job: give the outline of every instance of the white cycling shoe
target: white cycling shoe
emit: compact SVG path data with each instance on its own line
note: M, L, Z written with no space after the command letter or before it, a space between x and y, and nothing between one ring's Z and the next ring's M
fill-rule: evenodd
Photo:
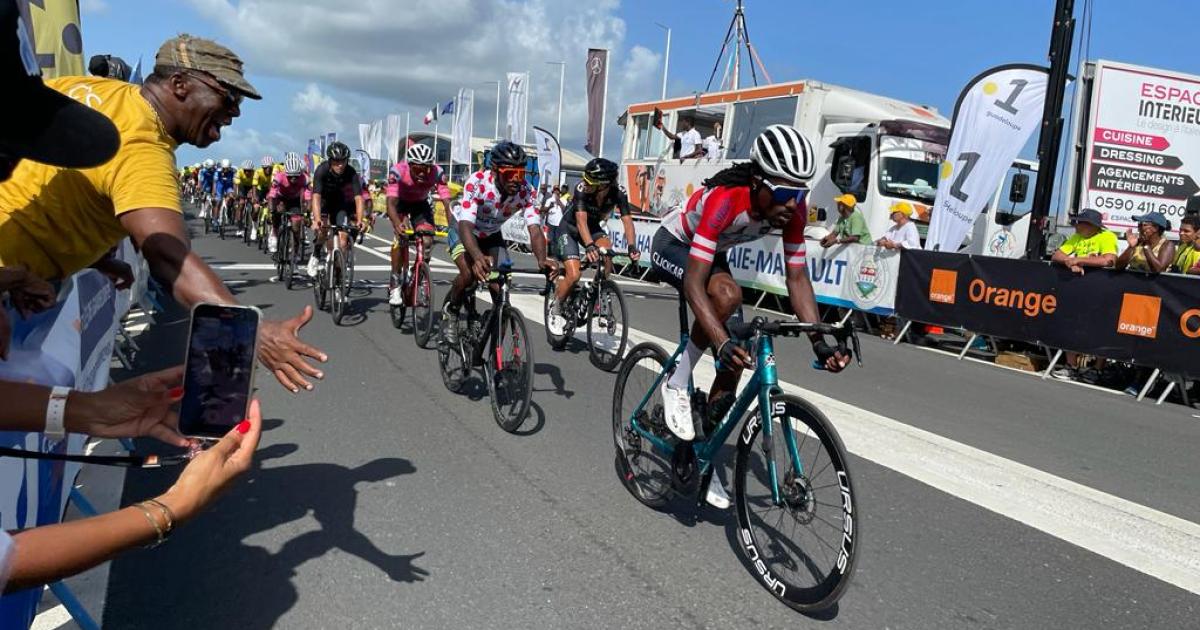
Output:
M690 397L686 388L682 389L675 389L669 385L669 379L664 379L660 389L660 393L663 399L665 420L670 431L680 439L687 441L695 440L695 433L690 404Z
M397 286L390 289L389 294L389 304L392 306L399 306L403 304L403 296L401 287Z
M719 478L718 474L714 471L706 493L706 502L715 508L723 510L728 509L731 505L731 500L724 488Z
M559 304L556 300L552 305L549 314L547 325L551 334L557 337L565 334L566 320L561 313Z
M308 276L314 278L317 276L318 270L318 258L314 255L309 258L307 265L306 271Z
M268 249L270 254L274 254L278 252L277 251L278 240L276 236L272 235L268 239Z

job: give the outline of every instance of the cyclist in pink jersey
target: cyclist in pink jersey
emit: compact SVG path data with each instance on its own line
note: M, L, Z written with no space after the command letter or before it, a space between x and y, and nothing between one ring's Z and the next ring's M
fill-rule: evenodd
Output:
M289 153L285 158L283 170L274 174L266 198L270 212L271 233L269 243L276 243L281 224L283 213L288 210L293 210L293 214L300 215L303 211L303 202L309 199L308 182L300 159L295 153ZM302 235L301 221L297 220L292 223L294 242L300 242ZM275 254L275 245L271 245L271 253Z
M704 181L704 187L694 193L685 206L669 214L654 237L651 250L651 264L663 280L682 292L694 316L689 342L674 371L660 386L667 427L682 440L694 440L695 434L688 387L693 367L708 346L721 365L709 393L710 416L719 418L728 410L742 370L753 365L751 354L731 339L723 323L741 309L741 291L731 275L725 251L736 245L761 238L773 229L781 229L787 289L792 309L802 322L821 321L806 265L804 232L807 216L804 199L815 170L815 154L810 143L793 126L771 125L754 140L749 162L737 164ZM841 371L849 362L848 353L830 346L819 333L810 336L819 363L832 372ZM729 507L729 499L715 474L707 493L708 502L719 508Z
M395 234L391 252L392 273L389 294L389 304L400 305L403 301L400 287L404 284L402 277L408 265L408 229L434 229L433 209L428 198L435 189L445 208L450 208L451 193L443 181L442 170L435 164L433 150L426 144L414 144L406 150L405 160L397 163L389 172L386 189L387 213ZM432 236L423 238L426 252L432 247Z

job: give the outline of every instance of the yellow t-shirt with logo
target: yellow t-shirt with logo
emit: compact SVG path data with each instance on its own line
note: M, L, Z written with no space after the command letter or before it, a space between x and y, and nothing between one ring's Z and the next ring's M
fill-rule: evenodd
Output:
M1065 254L1080 258L1097 255L1118 254L1118 243L1116 234L1107 230L1103 230L1088 239L1077 233L1072 234L1058 250Z
M38 276L48 279L61 279L91 265L127 235L117 217L123 213L144 208L161 208L181 212L174 152L177 143L166 132L153 108L141 95L139 86L113 79L75 76L49 80L47 85L108 116L117 127L122 142L116 155L107 163L96 168L73 170L22 160L9 181L0 184L0 266L23 265Z

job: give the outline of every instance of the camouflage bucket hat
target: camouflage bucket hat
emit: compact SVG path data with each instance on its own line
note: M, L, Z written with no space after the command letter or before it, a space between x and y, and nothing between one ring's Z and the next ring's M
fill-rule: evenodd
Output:
M239 57L229 49L211 40L195 37L185 33L164 42L157 53L155 59L156 69L160 67L197 70L211 75L221 84L252 99L261 100L261 96L257 91L245 78L243 72L243 63Z

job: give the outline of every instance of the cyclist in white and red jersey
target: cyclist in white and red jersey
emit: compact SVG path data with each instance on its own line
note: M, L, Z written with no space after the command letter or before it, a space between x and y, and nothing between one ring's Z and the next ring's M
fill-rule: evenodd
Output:
M431 192L435 190L446 208L450 207L452 195L443 181L442 170L435 164L433 150L426 144L414 144L406 150L405 160L398 163L389 171L386 190L387 214L392 224L395 236L391 251L392 272L389 293L389 304L400 305L403 301L400 287L404 285L401 277L408 264L408 244L407 229L434 229L433 209L429 200ZM432 237L425 237L425 246L427 253L432 246Z
M695 317L688 344L675 370L660 386L668 428L682 440L694 440L695 434L688 389L692 369L707 347L711 347L720 364L709 394L709 409L722 417L727 410L742 370L753 365L751 354L731 340L723 324L741 308L741 289L731 276L725 252L732 246L761 238L774 228L782 230L787 288L792 308L802 322L820 322L820 316L807 272L804 233L807 216L804 198L815 169L815 154L810 143L794 127L773 124L754 140L749 161L724 170L705 181L703 188L695 192L684 206L665 217L651 244L651 264L663 280L682 291ZM850 359L826 343L822 335L810 336L819 361L831 372L841 371ZM727 509L730 501L715 473L706 496L710 504Z
M502 226L513 214L522 213L530 239L530 245L540 267L552 276L557 270L557 263L547 257L547 243L541 227L541 218L534 205L534 191L525 179L527 156L522 147L509 141L501 141L490 150L491 168L477 172L466 181L461 199L455 207L447 245L459 272L448 294L443 316L443 335L447 343L457 343L457 319L464 291L475 281L487 282L493 265L503 265L508 259L506 242L502 233ZM495 297L498 286L489 286Z

